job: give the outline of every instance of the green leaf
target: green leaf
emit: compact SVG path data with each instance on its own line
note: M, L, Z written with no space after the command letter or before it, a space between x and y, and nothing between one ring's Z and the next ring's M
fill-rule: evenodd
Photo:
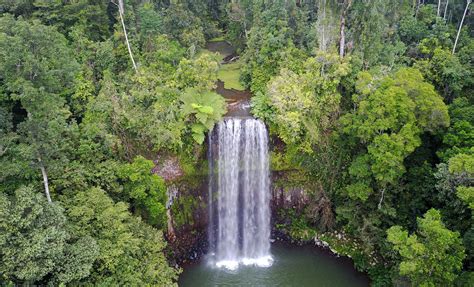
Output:
M211 106L201 106L197 108L200 113L203 113L209 115L213 114L214 110Z
M195 141L199 144L202 144L204 141L205 137L203 133L193 133L192 136Z

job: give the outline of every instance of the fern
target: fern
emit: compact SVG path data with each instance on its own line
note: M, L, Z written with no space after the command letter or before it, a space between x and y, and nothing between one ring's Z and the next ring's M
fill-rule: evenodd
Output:
M208 91L202 91L195 88L189 88L181 95L182 109L184 117L188 119L191 123L190 127L194 141L201 145L204 141L205 137L205 132L212 129L215 123L219 121L226 112L226 107L224 98L216 93Z

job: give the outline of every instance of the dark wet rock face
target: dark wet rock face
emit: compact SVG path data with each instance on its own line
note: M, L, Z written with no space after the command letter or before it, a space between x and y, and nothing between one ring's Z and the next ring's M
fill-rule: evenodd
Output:
M167 248L169 257L172 258L175 264L181 265L187 262L192 261L200 257L207 252L207 230L208 220L207 197L207 182L206 177L198 176L195 178L187 178L169 185L168 190L169 203L168 208L169 212L167 238L168 244Z
M272 206L274 206L274 209L293 209L297 211L301 211L308 204L309 200L308 194L303 187L292 187L288 188L280 187L273 187L272 190Z
M173 236L167 235L168 243L168 251L169 257L173 259L173 264L183 265L196 260L200 258L208 252L208 208L207 204L208 188L207 177L202 176L194 182L200 181L200 186L196 186L185 181L178 183L174 183L172 187L173 193L171 207L171 222L173 230ZM280 211L287 210L293 210L296 212L302 212L307 205L309 198L308 192L302 187L285 187L272 185L270 191L272 195L270 203L273 227L277 224L290 224L287 218L281 217ZM290 242L294 241L287 235L272 227L272 238ZM272 182L279 180L283 175L280 172L272 174Z

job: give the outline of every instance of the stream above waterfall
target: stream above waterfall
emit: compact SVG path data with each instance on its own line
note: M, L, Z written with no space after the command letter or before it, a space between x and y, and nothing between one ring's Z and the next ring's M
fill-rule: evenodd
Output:
M211 266L206 258L195 263L183 267L183 272L179 280L179 286L255 286L296 286L300 287L309 286L326 286L330 287L347 286L356 287L361 286L369 286L369 281L366 275L355 270L352 262L349 258L341 257L337 257L326 250L321 249L314 246L295 246L279 242L274 242L271 247L271 251L274 262L269 268L248 266L241 266L235 270L230 270Z

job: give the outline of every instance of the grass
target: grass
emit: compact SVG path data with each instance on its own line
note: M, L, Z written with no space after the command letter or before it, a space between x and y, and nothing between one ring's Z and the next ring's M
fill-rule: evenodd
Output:
M240 76L240 63L241 62L237 61L232 63L222 65L218 73L218 79L219 79L224 82L224 88L229 89L244 90L244 87L242 85L239 80Z
M218 42L225 41L225 37L223 36L219 36L221 37L216 37L209 40L207 41L210 42Z

